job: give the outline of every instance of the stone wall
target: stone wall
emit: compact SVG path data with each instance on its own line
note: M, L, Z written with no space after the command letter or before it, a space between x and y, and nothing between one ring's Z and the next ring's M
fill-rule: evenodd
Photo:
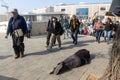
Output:
M45 34L45 33L47 26L47 22L33 22L32 31L32 35L35 36L43 34Z

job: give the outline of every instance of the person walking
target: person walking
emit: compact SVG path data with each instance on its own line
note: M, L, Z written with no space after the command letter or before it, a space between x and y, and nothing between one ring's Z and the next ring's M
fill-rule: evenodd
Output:
M79 26L80 22L79 24L79 21L76 17L76 15L73 15L71 21L70 19L70 24L69 28L71 29L71 36L73 40L74 45L77 45L78 41L77 39L78 39Z
M47 49L48 49L50 45L50 41L52 33L51 31L53 31L51 29L52 25L52 21L53 17L52 16L50 20L49 18L47 29L46 28L47 36L47 42L46 40ZM54 46L56 42L56 41L55 39Z
M24 57L24 47L25 49L24 42L24 37L28 32L26 22L24 18L22 17L24 16L20 16L17 9L13 9L13 11L11 12L13 16L11 17L9 21L7 30L5 38L8 38L9 33L12 37L13 42L13 46L15 54L15 59L19 58L20 56L21 58Z
M113 24L111 19L109 18L107 18L106 21L104 32L104 38L106 43L106 40L108 45L110 43L111 35L113 28Z
M60 39L61 33L60 35L61 31L61 27L62 29L60 22L58 22L56 17L53 17L52 20L52 24L50 28L51 36L51 42L49 50L51 51L55 41L57 38L58 44L58 48L61 49L61 37Z
M29 20L31 19L27 20L26 24L27 23L28 34L28 38L32 37L31 36L32 24L33 23Z
M99 44L100 43L101 31L101 27L102 25L100 20L98 20L94 25L94 29L96 32L96 40Z
M69 23L66 17L67 16L63 16L63 24L61 26L63 27L64 31L64 39L69 38L70 38L70 37L68 29L69 27Z

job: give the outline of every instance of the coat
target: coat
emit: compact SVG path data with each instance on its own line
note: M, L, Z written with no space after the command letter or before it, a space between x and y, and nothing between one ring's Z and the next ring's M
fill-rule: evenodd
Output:
M6 34L9 35L10 34L11 35L14 31L14 30L18 29L22 29L23 33L26 34L28 33L28 31L25 19L21 16L19 14L18 16L15 20L12 16L10 19L8 25ZM13 25L14 23L14 27Z
M71 18L69 28L72 30L70 31L79 30L79 26L80 24L78 19L76 19L76 26L74 30L73 24L73 20Z
M78 51L77 52L69 57L63 61L61 62L70 69L72 69L86 64L89 63L90 58L90 54L88 50L84 49Z
M60 35L61 29L62 28L60 23L57 21L55 23L55 27L54 29L53 22L50 22L48 27L47 30L48 31L56 35Z

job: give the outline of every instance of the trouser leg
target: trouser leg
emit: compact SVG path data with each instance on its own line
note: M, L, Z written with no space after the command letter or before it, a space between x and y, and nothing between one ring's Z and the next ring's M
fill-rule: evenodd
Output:
M51 34L49 31L47 34L47 38L46 45L49 46Z
M75 36L74 32L71 32L71 36L73 40L73 43L75 43L75 39L74 34Z
M75 33L74 38L75 36L75 44L79 43L78 42L78 35L77 37L78 33L78 30L76 30Z
M59 47L61 47L61 42L60 35L58 35L56 36L58 43Z
M17 44L18 38L17 39L13 33L12 38L13 42L13 46L14 52L16 56L20 56L19 46L18 48Z
M56 35L52 34L51 43L50 48L52 48L56 39Z
M108 36L107 34L108 40L108 44L110 42L111 36L111 32L113 31L108 31Z
M107 33L106 29L104 32L104 39L106 42Z
M24 36L20 37L19 40L20 41L19 50L22 57L24 54L25 46L23 42L24 40Z
M98 38L98 42L100 43L101 31L99 29Z

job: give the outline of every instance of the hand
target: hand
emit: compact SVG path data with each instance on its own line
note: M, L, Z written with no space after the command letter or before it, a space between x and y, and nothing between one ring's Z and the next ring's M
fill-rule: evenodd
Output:
M48 31L45 31L46 34Z
M26 35L24 36L28 38L29 37L28 34L24 34Z
M8 39L8 35L6 35L5 38Z

